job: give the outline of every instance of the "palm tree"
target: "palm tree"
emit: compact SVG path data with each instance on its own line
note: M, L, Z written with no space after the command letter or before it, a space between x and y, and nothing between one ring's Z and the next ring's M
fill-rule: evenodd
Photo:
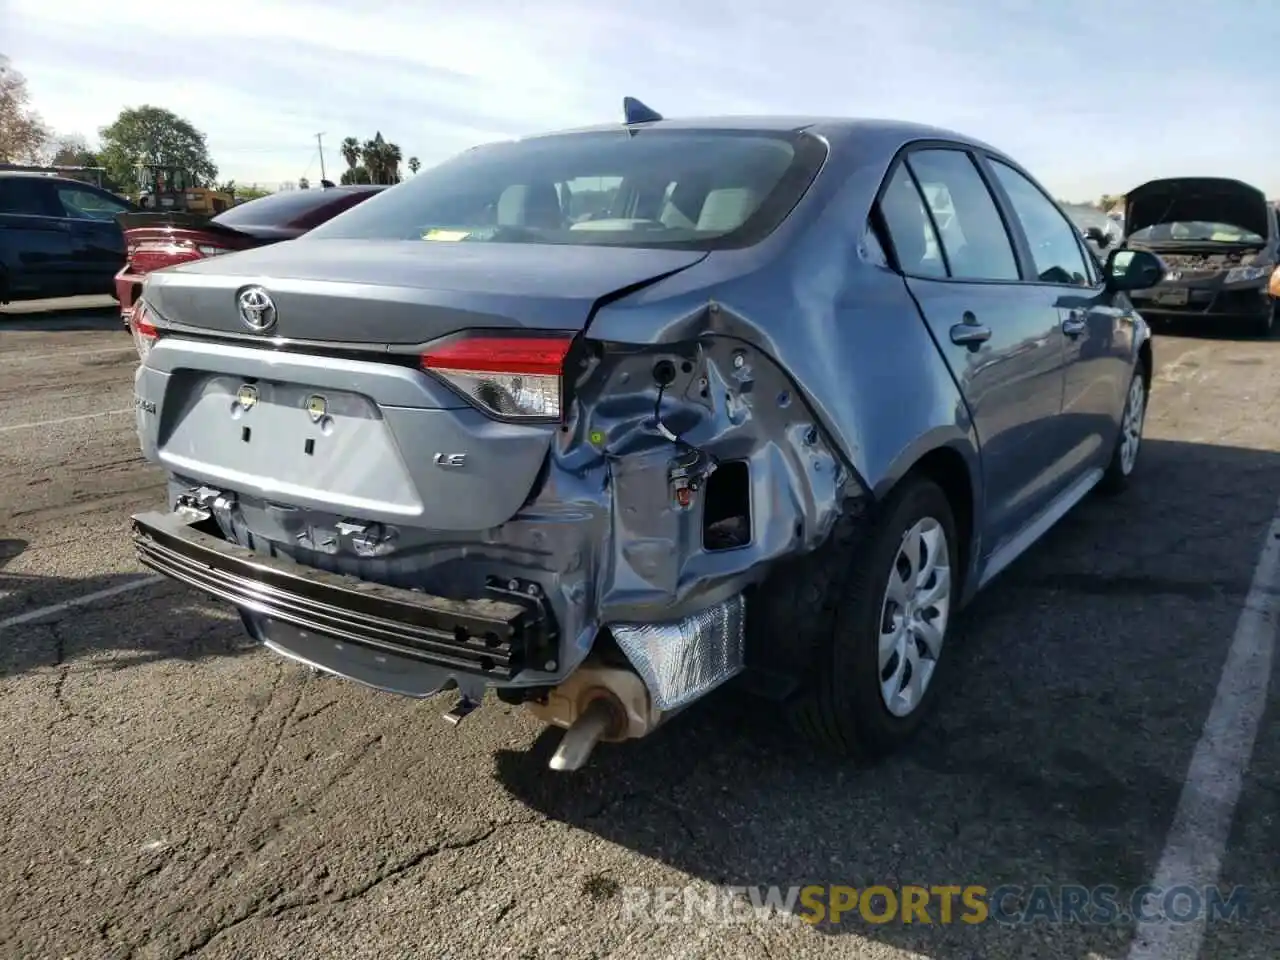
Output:
M370 177L370 183L379 184L383 183L382 175L384 159L383 154L385 142L379 132L374 138L366 141L362 147L362 153L364 165Z
M349 169L353 169L358 165L361 155L360 146L358 140L354 137L348 136L342 142L340 148L340 152L347 164Z
M402 155L401 149L397 143L386 143L383 148L384 170L387 184L395 184L401 182L400 166Z
M416 174L419 170L421 166L419 159L415 156L411 156L408 161L408 166L412 174Z

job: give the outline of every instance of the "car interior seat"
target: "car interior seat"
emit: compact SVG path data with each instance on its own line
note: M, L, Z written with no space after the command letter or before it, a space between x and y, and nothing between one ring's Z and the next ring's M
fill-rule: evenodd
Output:
M501 226L520 226L534 229L557 230L564 228L565 220L556 186L550 182L539 182L531 184L514 185L504 190L498 201L497 210L497 223Z

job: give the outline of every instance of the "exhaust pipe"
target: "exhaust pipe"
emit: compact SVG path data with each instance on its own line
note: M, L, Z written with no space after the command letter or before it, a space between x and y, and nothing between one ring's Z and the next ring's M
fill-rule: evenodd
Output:
M557 749L549 762L550 769L558 771L575 771L584 766L597 744L617 728L618 714L616 706L610 702L608 697L598 697L590 703L565 732Z
M588 659L561 684L549 692L545 702L526 702L526 709L545 723L565 728L566 732L549 763L551 770L574 771L584 766L598 743L640 738L651 732L665 719L665 715L654 708L648 690L639 675L629 669L606 666Z

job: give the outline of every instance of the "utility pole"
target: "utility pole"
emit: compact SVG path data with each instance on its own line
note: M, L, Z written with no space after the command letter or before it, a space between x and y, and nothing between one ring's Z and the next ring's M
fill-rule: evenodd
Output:
M317 133L316 136L319 152L321 171L321 180L324 181L326 179L324 154L322 141L323 133Z

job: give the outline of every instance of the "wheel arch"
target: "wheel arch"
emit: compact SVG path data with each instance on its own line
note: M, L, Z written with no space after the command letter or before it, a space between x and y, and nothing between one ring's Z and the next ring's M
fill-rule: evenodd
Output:
M962 603L969 599L980 552L982 523L981 462L978 447L971 436L945 436L925 436L899 459L892 471L877 484L874 494L876 502L881 502L903 483L915 478L925 478L938 485L946 496L951 507L959 538L959 554L962 559L961 582L958 594Z

